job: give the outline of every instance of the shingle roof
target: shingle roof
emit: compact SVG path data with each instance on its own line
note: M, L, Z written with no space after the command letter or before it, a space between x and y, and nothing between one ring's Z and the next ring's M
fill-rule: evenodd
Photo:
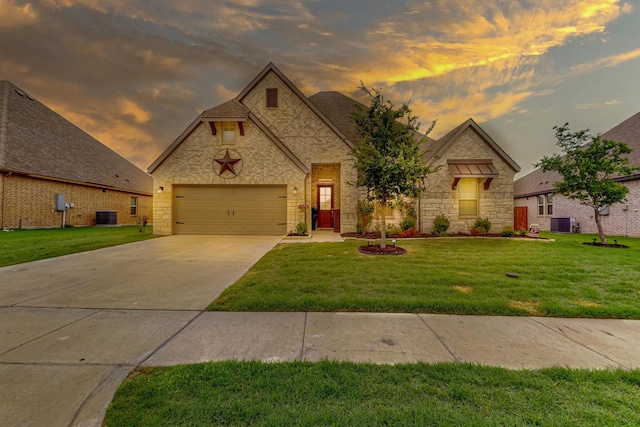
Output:
M35 176L147 194L152 192L152 178L134 165L32 97L9 81L0 81L0 170L8 171Z
M357 131L355 126L351 119L352 112L359 106L364 109L368 108L365 105L337 91L324 91L314 94L307 99L319 109L346 137L355 141L357 138Z
M628 156L630 164L636 165L640 164L640 112L627 119L608 131L602 134L600 138L627 143L633 151ZM516 180L514 184L514 197L518 198L547 193L551 192L554 188L552 184L563 179L558 172L548 172L544 173L539 168L529 174Z
M201 114L201 118L206 121L222 121L226 120L237 121L246 121L249 114L249 109L244 105L234 99L207 110Z

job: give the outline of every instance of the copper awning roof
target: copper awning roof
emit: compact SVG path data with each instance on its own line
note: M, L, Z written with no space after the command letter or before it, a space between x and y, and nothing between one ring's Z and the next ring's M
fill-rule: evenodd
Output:
M496 177L500 174L493 164L492 160L450 160L447 161L450 172L456 178L491 178Z

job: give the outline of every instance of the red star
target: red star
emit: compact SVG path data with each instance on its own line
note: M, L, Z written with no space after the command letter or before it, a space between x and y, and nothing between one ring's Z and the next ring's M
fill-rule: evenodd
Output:
M229 150L227 149L225 154L222 159L214 159L214 161L218 163L220 167L219 175L221 175L226 171L230 171L235 177L237 174L234 169L234 165L243 159L232 159L229 153Z

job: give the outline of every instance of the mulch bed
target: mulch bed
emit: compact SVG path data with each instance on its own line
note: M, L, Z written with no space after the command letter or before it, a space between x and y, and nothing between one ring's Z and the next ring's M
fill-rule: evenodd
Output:
M374 245L369 245L361 246L357 249L361 253L371 255L403 255L407 252L404 248L392 245L388 245L384 248L381 248L379 244Z
M615 248L629 248L629 246L615 243L616 244L604 244L600 242L583 242L584 245L588 245L600 247Z
M341 237L357 238L367 240L380 240L380 234L375 232L368 232L363 234L359 234L354 232L341 233ZM421 233L414 236L401 236L398 234L387 235L387 238L392 239L400 239L423 238L430 238L441 237L441 236L425 233ZM456 234L448 234L443 237L475 237L467 233L458 233ZM527 238L543 240L548 240L541 237L537 238L524 235L515 235L510 238ZM477 237L502 237L501 234L493 233L488 233L487 235Z

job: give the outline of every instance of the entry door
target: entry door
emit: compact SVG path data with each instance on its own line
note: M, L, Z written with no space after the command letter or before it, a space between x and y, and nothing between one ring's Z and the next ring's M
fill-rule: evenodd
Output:
M318 224L318 228L333 228L333 213L334 207L333 186L327 185L318 185L318 201L319 211Z

